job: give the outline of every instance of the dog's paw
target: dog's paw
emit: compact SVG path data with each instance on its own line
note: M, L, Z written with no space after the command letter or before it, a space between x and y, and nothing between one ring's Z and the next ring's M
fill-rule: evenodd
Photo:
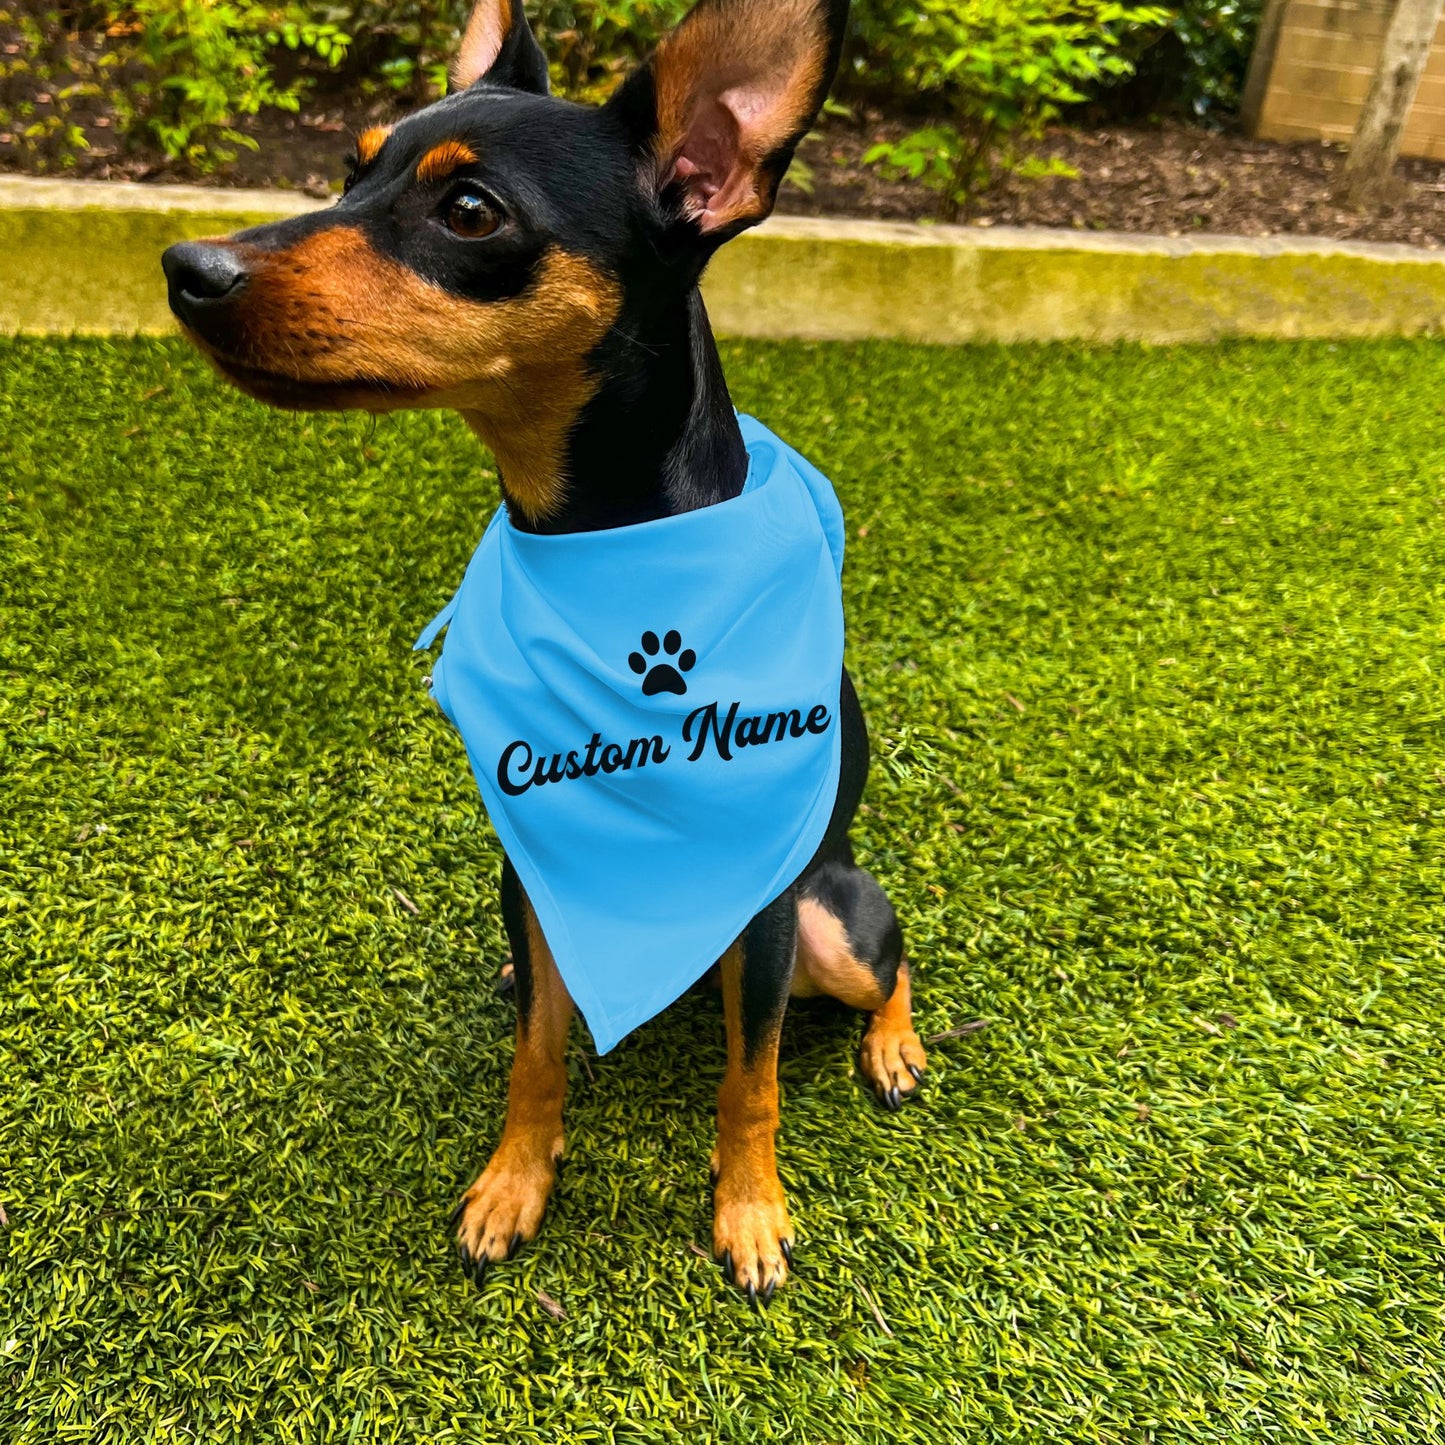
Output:
M522 1245L536 1237L557 1175L557 1164L550 1157L499 1149L486 1168L462 1197L453 1212L458 1254L463 1272L480 1287L490 1264L512 1257Z
M725 1278L746 1294L752 1307L769 1304L777 1287L785 1281L792 1258L792 1229L781 1186L775 1178L770 1181L754 1180L749 1191L740 1194L720 1183L716 1194L713 1237L715 1258L720 1261Z
M916 1094L927 1067L927 1054L915 1031L909 1026L899 1027L888 1020L875 1017L868 1025L859 1051L859 1068L878 1101L887 1109L896 1110Z

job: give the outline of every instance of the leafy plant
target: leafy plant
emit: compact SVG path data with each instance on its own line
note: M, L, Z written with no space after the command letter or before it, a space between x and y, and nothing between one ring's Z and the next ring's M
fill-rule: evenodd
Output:
M528 7L529 19L549 59L553 90L575 99L595 101L606 97L633 63L648 53L671 25L689 8L690 0L534 0ZM388 86L422 103L445 92L448 66L471 6L468 0L334 0L316 11L384 52L372 65Z
M1260 20L1263 0L1184 0L1174 6L1170 27L1172 44L1155 48L1141 58L1141 68L1153 71L1164 90L1198 115L1213 109L1234 110L1238 104ZM1173 60L1173 75L1163 71L1169 60Z
M649 53L673 24L690 8L691 0L543 0L532 7L534 26L550 60L554 86L572 98L594 100L605 98L632 65Z
M234 145L255 148L256 142L238 128L238 121L267 107L296 111L305 77L283 84L276 79L271 58L284 47L333 66L344 58L351 38L333 21L317 17L298 0L270 4L257 0L131 0L127 5L97 5L87 12L74 6L0 7L0 133L36 171L72 166L88 144L82 122L87 117L104 127L112 123L123 142L149 141L170 157L205 173L235 157Z
M0 143L12 145L30 168L38 171L71 168L88 145L81 120L86 103L102 96L106 74L118 61L113 52L88 50L74 43L66 15L58 6L0 6L0 134Z
M172 159L184 159L203 172L235 157L231 144L255 149L255 140L236 128L237 117L256 115L264 106L294 112L299 108L300 84L280 85L268 58L277 47L307 51L333 67L343 59L351 37L334 23L314 21L300 4L269 5L249 0L133 0L124 19L110 31L127 37L142 67L139 75L116 96L116 112L127 132L147 134Z
M142 142L203 173L234 158L237 147L254 145L242 122L266 108L295 111L311 70L351 59L350 74L365 89L381 85L418 104L440 95L471 0L139 0L50 5L0 0L0 131L32 169L72 166L86 143L86 118L112 121L122 142ZM1131 10L1114 0L856 0L846 88L872 90L889 108L922 104L927 119L903 138L874 147L867 158L892 174L913 177L938 192L940 214L951 219L999 172L1036 173L1060 168L1029 157L1029 143L1059 111L1102 83L1129 74L1138 52L1168 17L1154 6ZM686 10L691 0L531 0L529 17L551 61L554 90L579 100L600 101ZM1187 28L1204 67L1215 50L1233 66L1242 28L1260 0L1190 0L1174 19L1173 47ZM281 80L275 60L287 47L309 63ZM799 167L792 181L806 190L810 176Z
M306 8L315 15L355 36L356 53L363 72L363 85L377 78L386 88L420 104L446 93L447 70L470 10L471 0L310 0Z
M897 140L874 145L863 157L890 175L915 178L938 194L940 217L951 221L1001 172L1058 173L1065 168L1036 161L1026 150L1064 106L1085 100L1088 85L1130 74L1134 62L1120 47L1125 35L1165 24L1170 12L1150 6L1128 8L1112 0L916 0L906 4L872 4L860 15L859 36L866 49L879 57L893 82L941 111L938 119Z

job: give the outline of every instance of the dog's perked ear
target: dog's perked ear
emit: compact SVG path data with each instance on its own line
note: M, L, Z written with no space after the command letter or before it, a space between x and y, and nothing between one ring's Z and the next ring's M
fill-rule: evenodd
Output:
M845 30L849 0L701 0L608 102L608 110L630 130L648 178L664 210L716 245L770 214L782 176L821 106L837 67Z
M523 0L476 0L463 35L459 53L451 71L452 90L463 90L479 82L546 95L550 91L547 61L527 22Z

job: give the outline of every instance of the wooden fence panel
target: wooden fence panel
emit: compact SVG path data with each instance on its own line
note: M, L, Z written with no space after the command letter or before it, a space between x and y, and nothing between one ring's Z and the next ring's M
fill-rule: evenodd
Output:
M1254 133L1265 139L1348 142L1375 68L1389 16L1387 0L1286 0L1270 72ZM1419 91L1403 136L1401 154L1445 160L1445 24L1444 20L1433 43Z

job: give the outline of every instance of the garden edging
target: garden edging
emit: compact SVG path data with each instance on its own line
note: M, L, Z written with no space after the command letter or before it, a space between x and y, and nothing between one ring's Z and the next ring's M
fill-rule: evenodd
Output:
M876 221L776 217L718 254L703 286L719 334L830 340L888 337L922 342L1084 340L1203 341L1229 336L1354 337L1445 331L1445 254L1395 245L1295 238L1163 237L999 227L934 226ZM327 204L285 192L0 178L0 247L7 284L0 288L0 334L126 334L172 330L158 259L165 246L176 240L223 233Z

